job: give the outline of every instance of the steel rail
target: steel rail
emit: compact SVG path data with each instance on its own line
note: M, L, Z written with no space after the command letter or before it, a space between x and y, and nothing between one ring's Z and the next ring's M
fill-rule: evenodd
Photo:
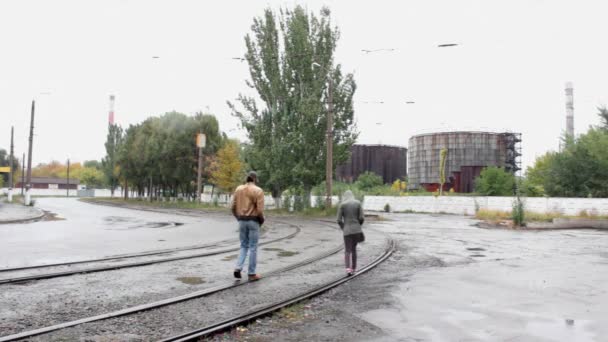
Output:
M53 267L68 266L79 264L99 262L140 257L154 255L159 255L190 250L204 249L238 241L237 237L232 239L227 239L218 241L214 243L205 244L171 248L167 249L153 250L138 253L114 255L96 259L90 259L66 262L62 263L43 264L11 268L4 268L0 269L0 273L7 272L23 271L24 270L37 269Z
M109 319L154 309L188 300L206 296L222 291L244 285L251 281L245 280L240 281L229 282L213 287L176 297L166 299L151 303L144 304L108 313L85 318L50 326L6 336L0 338L0 342L14 341L48 333L62 329L71 327L87 323ZM261 281L269 277L301 267L305 266L328 257L337 253L343 249L341 245L318 255L307 259L300 262L270 271L266 275Z
M72 270L20 277L0 279L0 285L29 281L47 279L72 275L79 274L93 273L134 267L138 267L161 263L183 260L216 255L226 253L237 251L241 247L236 247L234 248L227 248L209 252L183 256L152 260L122 264L87 268L76 270ZM300 233L301 228L292 224L286 223L289 225L296 228L295 232L285 236L267 241L261 242L257 245L264 245L277 242L282 240L289 239Z
M351 276L344 276L317 287L311 290L304 292L286 300L271 304L264 307L214 324L175 336L160 340L160 342L177 342L190 341L228 330L236 326L242 325L260 317L266 316L285 307L289 306L318 295L338 286L372 269L388 258L394 252L395 246L395 241L389 237L386 250L376 259Z
M68 266L72 265L107 261L130 258L135 258L144 256L168 254L169 253L213 247L219 245L239 241L238 237L231 239L225 239L211 244L207 244L170 248L169 249L153 250L144 252L129 254L121 254L95 259L80 260L76 261L60 263L46 264L28 266L9 268L1 268L0 273L52 267ZM167 213L161 210L156 211L151 208L130 208L107 202L100 202L80 201L89 204L95 204L103 206L117 207L126 209L162 213ZM192 217L200 217L200 215L192 215L190 212L178 211L177 215Z

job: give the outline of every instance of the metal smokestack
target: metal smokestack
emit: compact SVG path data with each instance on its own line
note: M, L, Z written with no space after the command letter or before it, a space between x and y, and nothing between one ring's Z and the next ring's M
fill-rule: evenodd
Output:
M110 95L109 100L109 112L108 121L110 125L113 125L114 123L114 109L115 97L114 95Z
M566 135L574 139L574 117L573 94L573 86L572 82L567 82L565 87L566 101Z

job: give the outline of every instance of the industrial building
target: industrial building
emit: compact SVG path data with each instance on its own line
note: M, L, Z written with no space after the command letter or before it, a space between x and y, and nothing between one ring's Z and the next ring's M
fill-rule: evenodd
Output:
M377 174L383 178L384 183L391 183L398 179L405 179L407 172L407 149L403 147L383 145L353 145L351 148L351 155L346 163L337 167L336 172L336 176L337 180L350 183L356 181L359 175L368 171Z
M482 169L489 166L503 167L510 172L515 172L520 169L521 133L467 132L463 131L423 134L411 137L409 141L408 176L408 189L423 189L429 191L439 190L440 184L440 152L442 148L447 148L447 154L445 168L445 177L444 192L453 188L455 192L466 193L474 192L474 179L479 176Z
M75 190L79 188L80 180L75 178L70 178L68 183L68 179L64 178L40 177L31 177L31 189L71 189ZM19 181L15 186L15 188L20 188L26 185Z

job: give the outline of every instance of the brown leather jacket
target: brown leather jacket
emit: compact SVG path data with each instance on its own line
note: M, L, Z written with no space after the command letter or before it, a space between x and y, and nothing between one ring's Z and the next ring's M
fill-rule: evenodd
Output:
M247 183L236 188L232 201L231 209L234 216L239 220L257 220L260 224L264 224L264 194L262 189L257 186L252 182Z

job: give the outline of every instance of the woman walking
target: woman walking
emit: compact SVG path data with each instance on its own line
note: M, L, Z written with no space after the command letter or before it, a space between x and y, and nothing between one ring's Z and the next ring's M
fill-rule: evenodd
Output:
M353 194L349 189L343 194L343 199L338 209L337 221L340 227L343 231L345 247L345 259L346 271L349 276L355 273L357 265L357 254L356 249L358 243L364 241L364 235L361 227L364 221L363 209L360 202L354 198Z

